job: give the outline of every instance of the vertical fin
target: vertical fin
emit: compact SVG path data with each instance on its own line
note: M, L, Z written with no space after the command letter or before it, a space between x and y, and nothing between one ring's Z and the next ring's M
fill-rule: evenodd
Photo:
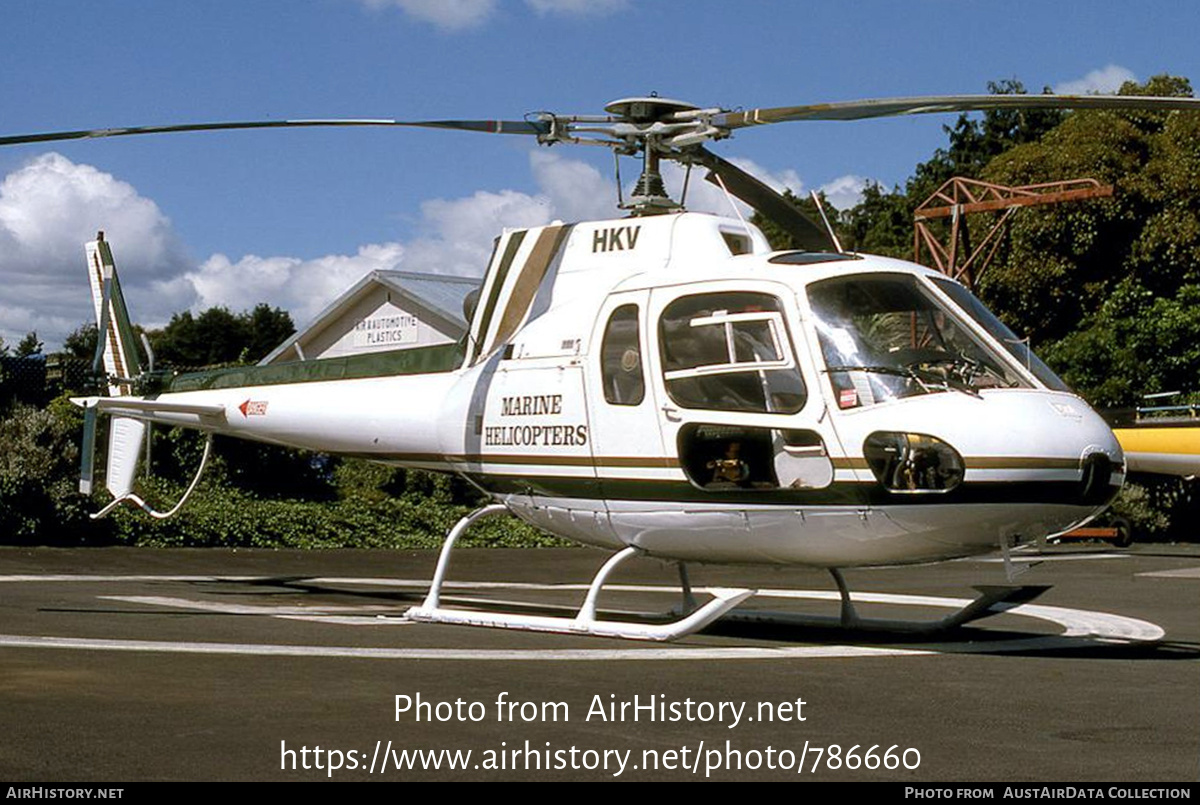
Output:
M134 393L133 381L143 371L136 345L135 334L121 290L111 249L100 232L96 240L85 245L89 278L98 328L98 342L95 369L104 368L109 396L128 396ZM107 461L106 486L115 497L122 498L131 492L138 460L146 430L146 423L132 418L119 416L111 418ZM91 445L95 435L95 413L89 408L85 415L85 438L81 476L81 491L91 490L93 451Z
M141 361L136 348L136 339L121 289L110 246L103 238L103 233L99 233L97 240L86 244L88 271L98 328L99 346L103 368L109 378L109 396L124 396L132 393L132 379L142 372Z

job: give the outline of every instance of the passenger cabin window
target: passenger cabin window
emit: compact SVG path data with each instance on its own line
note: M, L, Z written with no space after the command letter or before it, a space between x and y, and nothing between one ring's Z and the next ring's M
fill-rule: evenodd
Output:
M806 402L806 390L795 360L780 300L770 295L745 291L681 297L668 305L659 320L660 342L665 385L670 398L683 408L766 413L796 413Z
M644 400L645 385L640 354L640 340L637 305L630 304L617 307L611 315L606 327L601 346L601 372L605 399L609 404L635 406Z

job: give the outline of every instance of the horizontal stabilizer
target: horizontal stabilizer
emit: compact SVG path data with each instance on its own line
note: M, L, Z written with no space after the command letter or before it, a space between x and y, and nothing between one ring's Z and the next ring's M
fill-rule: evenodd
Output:
M95 408L99 411L118 417L125 417L143 420L151 420L162 419L168 422L177 422L180 416L193 417L198 420L196 424L204 424L205 419L223 420L225 415L225 406L221 404L201 404L121 397L116 398L89 397L85 398L72 398L73 403L84 408Z

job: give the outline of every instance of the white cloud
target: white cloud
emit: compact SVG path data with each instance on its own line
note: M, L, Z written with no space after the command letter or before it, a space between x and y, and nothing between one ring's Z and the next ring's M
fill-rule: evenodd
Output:
M704 180L706 170L694 168L687 196L687 208L694 211L702 211L725 215L735 215L728 198L720 187ZM737 157L728 160L743 170L751 174L778 192L789 190L799 198L809 195L809 190L797 172L790 167L777 172L769 170L751 160ZM845 210L859 203L868 179L855 175L846 175L834 179L817 188L837 210ZM683 180L684 169L670 162L663 169L664 179L669 189L678 199ZM753 209L736 199L734 204L744 217L749 218L753 213Z
M159 286L160 290L172 288L183 294L192 293L195 299L192 309L199 310L215 306L224 306L237 311L262 301L289 311L296 322L301 325L315 317L325 306L364 275L372 271L399 268L404 262L405 246L393 242L361 246L355 255L330 255L310 260L284 256L266 257L250 255L233 262L223 254L214 254L197 267Z
M711 213L724 216L738 216L729 199L719 186L705 180L708 170L698 166L692 168L690 178L687 178L687 191L684 197L683 190L686 173L685 168L673 162L662 164L661 170L668 194L677 201L682 199L687 209L691 211ZM733 203L742 216L748 219L753 213L753 209L733 198ZM625 188L625 194L628 199L633 185Z
M496 6L496 0L360 0L371 8L397 7L416 20L430 23L446 31L456 31L479 26L492 14Z
M1075 95L1090 94L1113 94L1127 81L1137 81L1137 77L1128 69L1114 64L1110 64L1100 69L1091 71L1081 78L1066 81L1054 86L1055 93Z
M190 290L196 296L195 309L222 304L236 310L261 300L288 310L301 327L362 276L376 269L398 269L431 273L478 276L484 272L494 238L505 228L543 225L555 219L570 221L614 215L615 187L595 169L584 163L541 151L530 153L530 166L539 191L535 196L514 190L480 191L462 198L428 200L421 204L420 235L404 243L392 242L362 247L355 256L333 255L306 261L295 258L248 256L234 262L222 254L211 257L199 267L176 278L171 284L175 297Z
M111 240L121 243L121 270L131 305L145 301L138 289L148 289L156 279L173 277L189 263L168 219L152 200L140 196L132 186L90 166L76 164L56 153L43 154L0 181L0 283L4 289L0 306L0 335L7 343L34 329L49 346L93 316L84 270L82 243L93 239L101 228ZM191 299L177 298L163 301L187 306Z
M778 192L782 192L786 189L799 196L807 192L804 183L794 169L788 168L780 172L771 171L749 159L739 158L731 158L730 161L743 170L751 174Z
M52 153L37 158L0 181L0 337L11 344L33 329L50 349L57 348L66 334L93 317L84 271L82 246L103 226L114 248L124 291L135 320L149 327L162 326L174 312L224 305L237 312L261 301L290 311L298 323L306 322L363 275L376 269L401 269L463 275L480 275L485 268L493 238L505 227L537 226L558 218L569 221L614 215L615 187L591 165L542 151L532 151L529 164L539 192L530 194L514 190L480 191L463 198L424 201L418 235L404 242L386 242L363 246L354 254L303 260L290 255L230 257L218 253L199 263L188 259L170 222L153 201L142 196L131 185L95 168Z
M484 271L494 238L505 228L543 225L553 220L572 221L612 217L615 213L615 186L588 164L543 151L532 151L529 156L531 169L539 192L533 195L512 190L478 191L470 196L452 200L436 199L422 203L422 234L406 245L405 263L407 270L478 276Z
M688 210L733 217L740 215L748 220L755 212L752 208L724 191L720 186L706 180L707 169L699 166L693 167L689 179L685 168L674 162L663 162L661 170L668 194L675 200L683 200ZM781 173L771 173L751 160L733 157L728 160L779 192L788 189L797 194L803 192L803 182L794 170L787 169ZM682 190L687 179L687 192L685 197ZM624 188L627 198L632 186Z
M497 0L358 0L370 9L397 8L414 20L429 23L447 32L460 31L481 26L493 15L498 5ZM630 0L525 0L527 7L542 16L553 15L566 17L601 16L625 10L630 5Z
M539 14L552 14L585 16L596 16L624 11L629 5L629 0L526 0L526 4Z
M869 181L864 177L851 174L838 177L825 184L821 185L818 189L835 209L842 211L855 206L862 201L863 192Z
M564 158L555 153L544 151L533 151L530 155L531 167L536 181L555 217L570 221L612 217L617 214L616 205L616 187L612 180L593 167L580 161Z
M545 199L512 190L503 190L499 192L478 191L471 196L452 200L439 199L427 201L421 205L424 234L410 242L406 262L406 269L422 272L477 276L482 275L491 251L492 240L505 228L543 225L553 219Z

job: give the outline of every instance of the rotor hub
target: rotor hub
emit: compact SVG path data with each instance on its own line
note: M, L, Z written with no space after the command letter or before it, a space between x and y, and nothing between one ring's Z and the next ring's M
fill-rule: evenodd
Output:
M669 118L677 113L695 110L699 108L689 103L655 96L619 99L608 103L604 108L607 113L633 123L653 123Z

